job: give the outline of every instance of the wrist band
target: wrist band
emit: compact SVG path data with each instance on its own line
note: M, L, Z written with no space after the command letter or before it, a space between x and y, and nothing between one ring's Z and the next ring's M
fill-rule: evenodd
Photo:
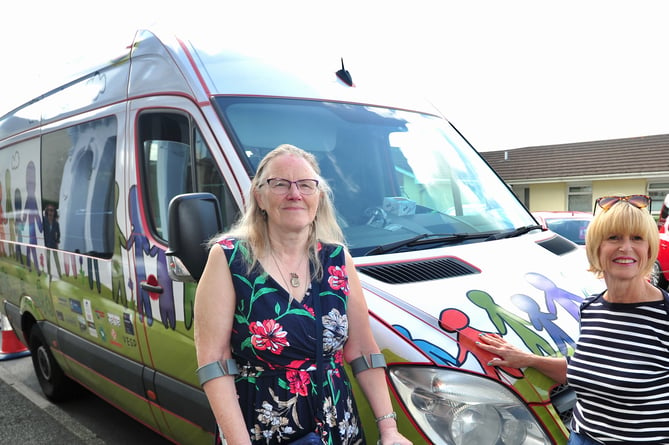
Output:
M373 353L369 355L370 361L368 361L365 355L361 355L361 356L351 361L350 364L353 374L356 375L361 372L373 368L386 368L386 362L383 354L379 353Z
M396 420L397 419L397 415L394 411L390 413L376 418L374 422L378 423L383 420L392 418Z
M239 373L235 359L229 358L223 362L219 361L212 362L199 367L196 371L201 387L210 380L227 375L237 375Z

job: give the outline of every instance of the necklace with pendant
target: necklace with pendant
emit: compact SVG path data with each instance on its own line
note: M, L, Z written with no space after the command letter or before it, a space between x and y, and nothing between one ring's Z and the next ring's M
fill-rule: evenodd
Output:
M290 272L290 284L293 288L297 288L301 287L301 282L298 274L294 272ZM285 278L272 249L270 249L270 254L284 283L288 288L288 282ZM304 257L303 257L298 267L300 270L304 261Z
M294 272L290 272L290 283L292 287L296 288L300 287L301 283L300 284L299 276Z

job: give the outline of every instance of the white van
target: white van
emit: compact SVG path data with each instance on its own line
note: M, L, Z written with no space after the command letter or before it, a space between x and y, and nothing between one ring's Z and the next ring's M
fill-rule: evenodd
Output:
M419 101L406 102L384 95L372 95L334 58L331 69L278 66L245 54L214 50L195 41L140 31L124 54L0 117L0 295L2 307L21 340L30 348L38 379L47 398L58 401L71 396L76 381L177 444L207 444L213 442L214 422L205 396L197 384L193 329L193 300L205 253L201 242L216 231L228 228L240 213L251 176L263 154L285 142L313 152L333 190L337 214L362 278L374 333L388 363L387 376L401 431L416 443L498 445L565 444L573 394L532 370L497 369L487 365L490 357L475 345L478 332L497 332L514 343L541 355L571 354L578 330L578 304L602 285L587 274L584 254L572 242L541 228L515 196L452 125L435 110ZM358 399L369 444L378 438L373 416L360 392ZM58 213L59 231L49 217Z

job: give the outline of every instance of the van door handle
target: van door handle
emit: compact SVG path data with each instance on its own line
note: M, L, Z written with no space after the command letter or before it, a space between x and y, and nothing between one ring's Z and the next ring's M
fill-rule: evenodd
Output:
M152 293L162 294L163 293L163 289L161 286L157 285L153 285L149 283L146 281L140 281L140 286L145 290Z

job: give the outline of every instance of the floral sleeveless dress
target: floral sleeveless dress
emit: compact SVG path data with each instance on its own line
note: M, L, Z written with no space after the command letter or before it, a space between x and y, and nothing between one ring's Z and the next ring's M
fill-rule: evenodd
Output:
M324 272L322 280L313 283L301 302L290 300L288 292L259 266L248 275L249 254L244 243L234 239L227 239L219 242L227 257L236 293L236 305L231 342L240 373L235 379L240 406L254 444L286 444L313 431L318 432L324 444L365 444L350 382L343 366L343 347L348 337L347 301L349 293L344 251L340 245L319 244L319 253ZM316 324L314 304L316 298L320 298L322 325L322 367L317 369ZM322 391L317 394L318 373L322 384Z

